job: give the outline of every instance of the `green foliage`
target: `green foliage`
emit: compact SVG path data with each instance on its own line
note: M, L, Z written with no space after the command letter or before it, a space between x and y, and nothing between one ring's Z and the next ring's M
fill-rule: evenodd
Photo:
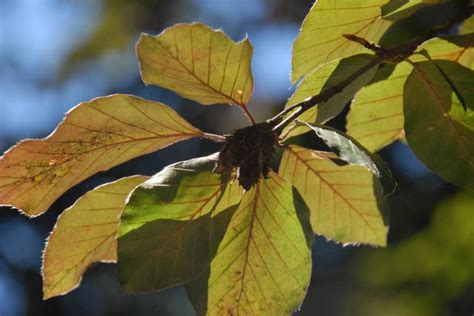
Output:
M137 44L140 73L145 84L155 84L204 105L226 104L239 106L252 124L226 136L207 133L192 126L166 105L123 94L98 98L75 107L51 135L43 140L26 140L11 148L0 158L0 203L16 207L29 217L41 214L68 189L96 173L182 140L196 137L224 143L220 153L172 164L151 178L136 176L100 186L86 194L60 217L46 247L43 264L44 298L62 295L76 287L88 265L98 261L117 261L119 279L122 289L129 292L159 290L183 284L198 314L219 315L286 315L297 309L304 299L311 275L311 251L314 233L345 244L387 245L388 221L384 198L395 189L395 184L385 163L373 152L406 135L409 145L426 166L447 180L470 189L474 188L474 124L472 8L468 1L395 1L319 0L311 9L293 46L292 82L301 81L282 112L264 122L256 123L247 106L254 90L251 69L252 46L247 38L237 44L223 33L200 23L175 25L155 36L143 34ZM290 144L296 136L308 131L315 133L333 152L319 151ZM347 134L323 124L342 113L351 102ZM428 24L414 30L407 28L415 17L430 11L436 16ZM270 167L277 146L285 147L277 175ZM459 34L432 39L466 19Z
M474 189L474 139L473 135L474 129L474 93L472 89L474 85L474 72L452 61L427 61L415 63L414 68L405 85L404 102L405 129L408 142L419 159L428 167L449 181L468 188ZM440 146L435 146L426 140L427 138L439 140Z
M379 302L392 311L391 315L446 315L450 313L442 308L446 305L446 300L454 301L463 291L467 291L474 278L474 253L471 248L474 241L474 218L472 214L472 206L474 202L474 193L466 191L459 193L453 197L444 201L436 208L429 227L407 240L392 248L377 251L357 264L357 274L376 289L372 304L364 303L359 314L368 315L378 315L380 311L375 303ZM383 296L377 293L385 293Z

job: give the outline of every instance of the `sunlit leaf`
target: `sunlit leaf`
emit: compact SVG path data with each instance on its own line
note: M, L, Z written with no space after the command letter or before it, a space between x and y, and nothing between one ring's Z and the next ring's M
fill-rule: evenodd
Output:
M350 111L347 117L347 132L370 151L374 152L404 136L403 123L403 86L413 67L407 62L403 62L398 64L390 76L386 79L375 83L362 89L352 104Z
M384 19L392 20L396 20L407 17L415 12L419 9L428 5L438 3L443 1L435 0L391 0L388 4L382 7L382 15Z
M386 4L389 0L374 0L369 2L360 0L348 0L344 1L336 0L320 0L315 2L305 19L300 32L293 46L292 75L292 82L294 83L302 77L305 77L315 69L324 64L333 60L350 56L359 53L369 51L357 43L348 40L341 34L353 34L364 38L369 41L377 42L391 22L381 19L381 7Z
M403 18L398 19L396 14L393 16L391 25L386 30L378 42L381 47L390 48L407 41L412 40L423 34L425 34L435 28L442 28L469 10L469 0L461 0L453 1L450 0L446 1L434 1L428 5L419 6L413 13Z
M26 140L13 147L2 156L0 162L0 204L13 206L20 209L28 215L33 216L41 214L63 193L76 184L96 173L110 168L131 159L157 150L179 141L202 135L200 131L189 124L173 110L165 105L128 95L115 94L80 104L70 111L64 120L50 136L41 140Z
M136 189L132 194L122 215L118 238L119 278L123 290L131 292L151 290L159 290L191 280L208 268L211 257L210 242L216 243L216 230L226 229L225 218L229 218L239 201L243 192L236 182L229 183L225 175L211 173L218 156L212 155L173 164L169 166Z
M453 35L440 38L436 38L426 42L420 47L420 50L426 50L432 59L438 59L451 60L472 69L474 62L474 32L469 34L461 35ZM416 55L409 59L414 61L418 61L423 58Z
M300 124L304 124L316 133L319 138L323 140L330 149L342 160L350 164L362 166L371 171L376 176L380 178L386 195L392 193L396 186L396 184L391 175L390 171L383 160L377 155L370 152L358 142L350 136L336 129L322 125L316 125L300 122Z
M413 71L408 78L405 85L404 98L405 131L408 142L418 158L429 168L445 179L458 185L474 189L474 72L454 62L437 60L435 64L430 61L416 63ZM441 68L455 87L455 90L435 65ZM464 110L462 103L466 106L466 110Z
M459 35L460 34L468 34L474 32L474 18L472 15L471 17L463 21L460 25Z
M310 217L313 231L335 241L354 244L362 243L385 246L388 229L387 225L384 221L384 215L378 205L382 200L382 189L378 180L369 170L360 166L336 164L327 153L318 152L297 146L289 146L284 152L280 167L279 174L297 188L310 210Z
M330 62L317 69L302 81L288 101L286 107L300 103L307 99L335 86L345 80L375 59L373 55L362 54ZM356 79L344 89L326 102L319 104L298 117L299 120L311 123L324 123L330 119L340 114L348 102L350 102L359 89L369 82L373 77L378 67L374 66ZM286 136L287 138L301 134L309 130L303 126L299 126L295 127L294 124L290 124L284 131L292 131Z
M233 215L223 239L211 264L208 293L190 293L196 297L207 298L207 315L287 315L300 306L307 290L311 273L311 235L306 207L295 190L275 173L271 172L268 179L262 179L249 191L245 193L241 203Z
M407 62L402 62L396 66L395 70L390 75L387 79L372 84L361 89L351 106L350 112L347 117L347 133L356 139L369 150L374 152L390 144L394 141L404 136L403 123L404 125L403 110L403 90L405 82L413 67ZM455 61L468 67L472 67L474 59L474 49L471 47L474 42L474 33L466 36L449 36L444 39L440 38L434 39L423 44L420 49L425 50L430 55L432 59L447 59ZM419 55L415 55L409 58L412 61L419 61L425 58Z
M245 107L253 92L253 81L250 67L252 48L248 39L235 43L221 31L212 29L201 23L178 24L165 30L157 36L142 34L137 46L137 51L143 81L147 84L154 84L171 90L184 97L207 105L221 103L238 105Z
M43 295L45 299L65 294L78 286L85 271L90 264L101 261L106 262L115 262L117 257L117 247L115 237L117 233L119 218L129 192L149 177L142 176L134 176L100 186L84 195L72 206L63 212L58 219L55 227L48 240L43 257L42 273L43 277Z

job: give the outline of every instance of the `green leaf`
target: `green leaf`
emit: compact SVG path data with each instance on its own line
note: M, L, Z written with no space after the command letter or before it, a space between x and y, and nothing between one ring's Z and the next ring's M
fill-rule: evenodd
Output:
M79 104L69 112L64 120L51 135L41 140L26 140L8 150L0 159L0 204L15 206L30 216L35 216L45 212L55 200L71 187L94 174L108 169L131 159L157 150L182 140L202 136L203 133L188 123L169 107L161 103L148 101L131 95L115 94Z
M442 38L436 38L424 43L419 50L426 50L432 59L438 59L451 60L472 69L474 65L474 33L469 33L471 34L446 36ZM415 61L419 61L425 59L416 55L409 59Z
M405 131L409 145L420 160L429 168L445 179L458 185L474 189L474 135L474 76L473 71L454 62L437 60L435 65L432 61L417 62L413 71L408 78L405 85L404 98ZM456 88L457 93L436 66L442 69ZM464 110L458 95L462 98L468 109Z
M404 136L403 99L403 89L407 78L413 68L408 62L400 62L387 79L372 84L361 89L351 106L350 112L347 117L347 132L356 139L369 150L374 152L390 144L394 141ZM420 49L428 52L432 59L447 59L455 61L468 67L472 67L474 59L474 51L471 46L474 42L474 34L463 36L451 36L444 38L437 38L429 41L423 44ZM423 60L426 58L417 54L409 58L412 61L418 61Z
M43 299L65 294L79 286L83 274L89 265L95 262L115 262L117 255L117 246L115 238L118 227L120 214L124 206L129 192L149 177L143 176L133 176L100 186L82 196L76 203L61 214L47 242L43 256L42 270L43 284Z
M366 48L357 43L348 40L341 34L353 34L364 38L369 41L377 42L391 22L381 19L381 7L386 4L389 0L374 0L370 2L358 0L319 0L313 5L304 21L300 32L293 46L292 73L292 83L296 83L299 79L308 75L314 70L331 61L351 56L358 53L369 52Z
M331 155L297 146L289 146L284 152L281 163L279 173L284 179L291 183L297 188L310 210L311 224L314 232L333 240L347 244L356 244L360 243L385 246L387 237L388 228L384 220L385 215L378 205L383 199L382 189L378 180L370 171L363 167L355 165L344 165L338 164L336 159L332 159Z
M382 18L390 20L395 21L409 16L421 8L430 5L441 2L443 2L438 0L391 0L388 4L382 7Z
M394 20L379 39L378 44L382 47L387 48L391 48L402 43L413 39L434 29L444 27L453 19L459 18L460 15L470 10L469 0L459 0L453 1L450 0L446 1L438 1L438 3L432 3L429 5L421 6L410 15L401 19L397 19L395 14L392 20Z
M261 179L257 184L244 194L242 201L233 215L225 234L210 267L210 278L208 282L208 293L194 293L192 288L188 287L188 292L195 302L197 297L208 301L201 304L206 307L208 315L288 315L301 305L309 284L311 273L311 250L312 236L307 216L307 208L291 185L271 171L268 179ZM194 287L195 292L200 287Z
M460 26L459 34L468 34L474 32L474 17L471 16L471 17L463 21Z
M130 292L157 290L184 283L196 277L209 266L211 252L210 243L214 241L215 222L223 221L214 218L221 213L230 213L229 209L238 204L243 191L236 182L228 183L228 178L223 175L212 173L218 155L212 155L172 164L135 189L131 195L122 215L119 231L118 248L119 279L123 290Z
M311 97L331 88L345 80L375 59L374 55L361 54L340 60L330 62L317 69L302 81L288 101L286 107L300 103ZM311 123L324 123L340 114L344 108L354 97L358 90L370 81L376 73L378 67L374 66L367 71L352 82L344 89L326 102L324 102L310 109L297 118L300 120ZM290 131L286 136L286 138L292 137L307 132L307 128L300 126L295 127L295 124L290 124L283 133Z
M171 90L184 97L207 105L221 103L238 105L245 108L253 92L253 81L250 66L253 49L247 38L238 43L234 42L221 31L214 30L201 23L178 24L165 30L157 36L142 34L137 45L137 53L140 63L140 68L143 81L147 84L153 84Z
M371 171L373 174L381 179L385 194L389 194L393 192L396 186L390 171L383 160L377 155L372 153L350 136L336 129L322 125L313 125L308 123L300 122L298 124L304 124L316 133L319 138L323 140L332 151L337 154L340 159L350 164L362 166Z
M365 87L361 90L352 104L347 119L347 133L356 139L371 152L375 152L396 140L404 136L403 123L403 86L413 67L407 62L400 62L390 76L386 79Z

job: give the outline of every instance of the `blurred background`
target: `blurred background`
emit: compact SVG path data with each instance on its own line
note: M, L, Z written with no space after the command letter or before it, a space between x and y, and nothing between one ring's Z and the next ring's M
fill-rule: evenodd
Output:
M203 21L215 28L221 28L236 41L248 35L254 47L252 66L255 80L255 93L249 108L259 121L279 111L292 91L290 85L291 47L303 19L313 2L309 0L85 0L0 0L0 150L4 151L21 139L46 137L70 108L82 101L117 92L134 94L170 105L193 124L206 131L225 134L246 124L245 118L236 107L224 106L203 107L157 87L145 87L139 77L134 45L141 32L158 33L177 22ZM405 144L398 142L381 152L399 183L398 191L388 200L392 210L389 245L385 250L366 247L342 247L318 237L313 253L314 270L308 295L298 315L474 315L474 193L461 192L428 171L414 156ZM57 201L48 213L38 218L29 219L8 208L0 209L0 316L21 315L194 315L183 288L176 288L157 293L126 295L120 293L116 277L116 267L111 264L97 264L87 272L80 287L66 296L43 301L40 276L41 254L45 239L52 229L58 215L84 193L98 185L127 175L138 174L152 175L169 163L217 151L219 146L210 142L191 140L173 146L154 154L139 158L100 174L75 187ZM330 123L344 129L344 115ZM310 139L302 139L309 146L313 146Z

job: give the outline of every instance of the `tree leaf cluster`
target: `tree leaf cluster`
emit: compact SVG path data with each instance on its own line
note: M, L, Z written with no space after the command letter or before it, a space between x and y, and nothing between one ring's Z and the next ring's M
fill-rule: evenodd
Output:
M138 175L102 185L88 192L60 216L46 244L43 261L44 299L65 294L79 286L82 275L90 264L101 261L118 263L118 277L123 290L129 292L157 291L174 286L184 286L198 315L286 315L299 308L308 288L312 270L311 251L315 233L345 245L386 246L388 230L388 215L385 198L396 186L386 165L374 152L403 137L423 163L448 181L470 189L474 188L474 95L472 18L465 20L458 35L438 35L397 59L383 60L379 53L417 39L430 29L466 19L466 11L473 13L469 1L351 1L319 0L311 7L293 47L292 84L298 84L282 115L257 124L248 107L254 88L251 69L252 47L248 37L237 43L222 32L200 23L177 24L156 35L142 34L136 48L143 83L160 86L206 106L225 104L239 107L252 124L229 135L213 135L193 126L167 105L123 94L101 97L75 106L51 135L41 140L24 140L6 152L0 159L0 204L15 207L30 218L42 214L67 190L96 173L181 141L195 137L224 143L221 152L169 165L152 177ZM417 33L404 32L404 28L422 9L445 14ZM293 145L294 137L309 131L326 143L330 152ZM347 134L323 124L341 113L348 104ZM308 107L308 100L324 92L329 95L325 101ZM283 147L282 161L275 161L276 147ZM289 123L281 129L277 126L285 117ZM350 39L361 38L366 46Z

